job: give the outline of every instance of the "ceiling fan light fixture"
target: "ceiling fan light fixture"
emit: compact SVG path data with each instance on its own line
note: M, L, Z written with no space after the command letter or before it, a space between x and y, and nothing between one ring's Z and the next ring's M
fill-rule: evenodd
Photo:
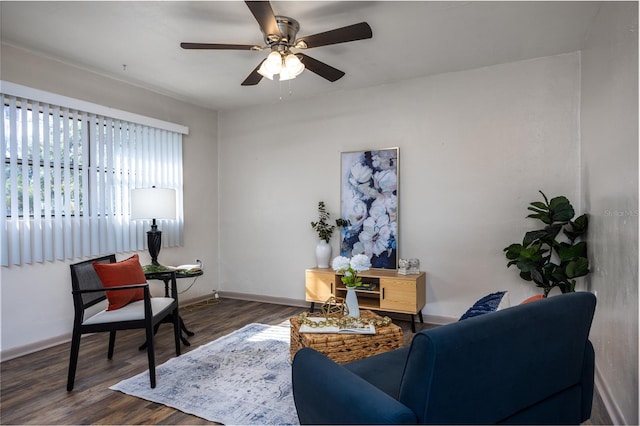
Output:
M283 68L279 74L279 79L280 81L284 81L288 80L295 79L296 76L291 73L285 68Z
M291 53L286 56L285 61L285 68L288 73L293 76L293 78L301 74L305 68L304 64L300 60L296 55Z
M257 72L264 77L270 80L273 80L273 73L270 73L267 69L266 62L268 61L265 59L262 63Z
M272 51L267 57L263 64L267 72L271 74L276 74L280 73L281 69L282 69L283 61L282 57L280 53L276 51Z

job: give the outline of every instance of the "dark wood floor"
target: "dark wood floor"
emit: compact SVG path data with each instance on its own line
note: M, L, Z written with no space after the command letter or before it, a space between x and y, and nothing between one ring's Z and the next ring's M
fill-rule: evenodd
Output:
M79 361L74 391L66 392L66 382L70 344L65 344L1 363L0 424L209 424L205 420L159 404L149 402L108 389L111 385L148 369L146 354L137 348L145 338L141 330L119 332L113 359L109 361L106 356L108 336L105 332L82 338ZM228 299L224 299L217 303L202 303L181 309L181 314L189 329L197 334L189 338L191 347L183 346L183 354L252 322L276 325L302 312L303 308ZM173 347L171 325L163 324L156 337L156 364L160 365L175 355ZM405 344L409 343L413 335L405 316L392 316L393 321L403 327ZM594 414L589 424L611 424L596 400L594 406ZM417 330L430 327L425 324L417 324Z

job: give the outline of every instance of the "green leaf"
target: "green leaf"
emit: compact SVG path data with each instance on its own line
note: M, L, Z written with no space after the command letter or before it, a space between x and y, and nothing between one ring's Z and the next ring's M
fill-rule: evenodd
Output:
M572 278L580 277L586 275L589 271L589 264L588 259L584 257L580 257L574 261L568 263L565 270L567 277Z
M547 210L545 209L540 209L532 207L529 207L526 209L537 213L546 214L547 212Z
M547 204L540 202L534 202L530 203L530 205L544 211L548 211L549 210Z
M580 216L574 221L569 223L571 230L565 230L564 233L572 242L579 237L583 235L587 231L588 227L588 215L584 214Z
M531 277L535 283L542 285L546 283L545 282L543 275L536 269L535 269L531 271Z
M585 242L580 242L574 245L562 242L558 245L557 250L558 255L561 261L571 260L578 257L585 257L587 248Z
M521 278L527 281L532 281L531 274L528 272L522 272L519 274Z
M511 260L517 259L520 255L521 250L522 252L523 246L519 244L511 244L511 245L504 249L506 257Z
M531 214L526 216L527 218L531 218L538 219L547 224L548 224L552 223L551 219L549 215L545 213L541 213L537 214Z
M527 247L538 240L544 238L547 234L548 233L544 230L537 230L533 231L528 231L525 235L522 246Z
M567 198L563 196L553 198L550 202L549 205L550 214L552 222L566 222L573 218L575 212L572 206L569 202Z

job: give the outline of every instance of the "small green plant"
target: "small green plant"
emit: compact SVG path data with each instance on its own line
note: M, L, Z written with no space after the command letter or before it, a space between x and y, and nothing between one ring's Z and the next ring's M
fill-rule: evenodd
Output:
M510 245L504 249L505 255L509 261L507 267L514 265L520 270L520 277L527 281L532 281L539 287L543 288L545 298L553 287L559 287L562 293L575 292L575 278L587 275L589 271L589 262L587 258L587 244L580 238L586 233L588 226L588 217L585 213L572 221L575 214L574 209L566 197L560 196L553 198L549 201L543 192L539 191L544 198L544 202L538 201L530 203L529 210L534 212L526 217L540 220L545 224L545 228L527 232L524 237L522 244L516 243ZM562 230L568 241L558 242L556 238Z
M326 211L326 207L324 202L320 201L318 204L319 221L315 222L311 221L311 227L318 233L318 237L328 243L336 226L334 225L329 225L328 221L330 220L330 213Z

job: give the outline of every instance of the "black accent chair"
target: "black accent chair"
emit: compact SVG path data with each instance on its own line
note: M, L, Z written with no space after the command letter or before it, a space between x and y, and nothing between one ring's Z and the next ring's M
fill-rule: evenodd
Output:
M116 330L137 329L145 329L151 388L156 387L154 344L153 346L154 327L171 315L174 329L176 356L180 355L181 351L180 342L180 329L178 309L178 295L175 274L171 278L171 297L150 297L150 293L148 283L109 288L109 292L142 288L144 293L144 299L131 303L120 309L108 311L104 310L90 316L85 313L87 309L105 300L106 296L101 280L93 267L93 263L116 263L115 255L111 254L71 265L72 291L75 312L67 387L67 391L73 390L78 359L81 335L86 333L109 332L108 360L113 358Z

